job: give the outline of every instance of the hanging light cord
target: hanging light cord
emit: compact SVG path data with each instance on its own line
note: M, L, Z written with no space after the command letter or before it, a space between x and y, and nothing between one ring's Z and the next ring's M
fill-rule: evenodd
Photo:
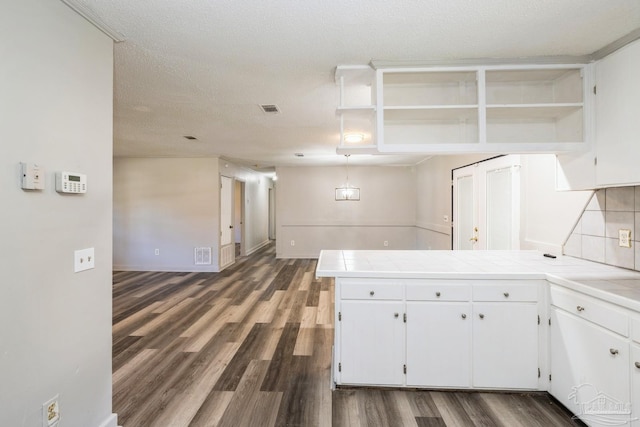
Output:
M346 188L349 188L349 159L350 155L349 154L345 154L346 160Z

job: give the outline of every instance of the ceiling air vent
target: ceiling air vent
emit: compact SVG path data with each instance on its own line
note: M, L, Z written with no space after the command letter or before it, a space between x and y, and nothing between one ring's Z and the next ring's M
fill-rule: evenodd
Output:
M273 104L260 104L260 108L262 109L264 113L271 114L276 114L280 113L280 111L277 105Z

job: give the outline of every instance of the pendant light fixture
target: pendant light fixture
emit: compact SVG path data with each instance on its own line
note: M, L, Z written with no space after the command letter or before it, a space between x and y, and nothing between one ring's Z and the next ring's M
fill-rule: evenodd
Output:
M360 201L360 188L350 186L349 181L349 159L350 155L346 153L346 182L342 186L335 189L335 201Z

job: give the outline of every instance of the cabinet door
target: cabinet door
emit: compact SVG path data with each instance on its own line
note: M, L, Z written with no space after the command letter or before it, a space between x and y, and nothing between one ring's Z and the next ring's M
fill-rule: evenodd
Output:
M640 183L640 170L637 166L637 146L638 136L640 132L640 79L640 42L635 42L606 57L597 63L596 68L597 93L596 98L596 152L597 156L596 177L596 184L600 186L611 186L625 184Z
M405 329L403 320L404 308L403 302L397 301L374 301L342 300L340 310L341 315L340 326L340 354L338 362L341 368L339 373L340 383L347 384L393 385L403 385L404 381L405 339Z
M497 388L538 389L538 326L537 304L533 303L475 303L473 318L473 383L474 387L491 388Z
M591 426L614 425L614 421L628 420L629 415L602 414L611 410L611 404L623 410L630 400L629 384L629 344L623 338L587 321L552 306L551 315L551 394L570 410Z
M630 363L632 387L631 392L632 398L631 402L632 416L632 421L631 425L634 427L640 427L640 345L636 344L630 344L631 352L631 356Z
M447 387L470 387L471 314L471 304L463 302L408 302L407 307L407 386Z

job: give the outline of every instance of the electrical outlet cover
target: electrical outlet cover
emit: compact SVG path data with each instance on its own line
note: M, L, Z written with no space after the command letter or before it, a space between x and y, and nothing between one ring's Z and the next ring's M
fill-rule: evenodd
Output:
M51 399L43 404L43 427L53 427L57 426L60 419L60 412L58 398L58 394Z
M78 272L86 270L95 268L95 263L94 248L86 248L88 249L76 250L74 253L74 272Z
M627 229L619 229L619 246L622 247L630 248L631 246L631 230Z

